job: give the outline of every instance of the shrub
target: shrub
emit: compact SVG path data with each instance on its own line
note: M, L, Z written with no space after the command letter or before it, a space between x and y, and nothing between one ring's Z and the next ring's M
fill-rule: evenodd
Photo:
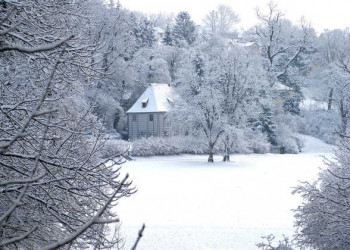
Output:
M317 110L315 111L305 111L304 116L305 122L307 125L305 132L309 134L319 138L330 144L335 144L337 138L334 132L339 128L340 122L339 114L333 111L323 110Z

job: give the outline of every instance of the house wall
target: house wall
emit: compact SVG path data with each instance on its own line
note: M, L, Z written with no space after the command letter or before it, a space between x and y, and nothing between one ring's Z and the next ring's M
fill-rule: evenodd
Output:
M152 113L128 113L128 129L129 139L133 140L137 138L153 136L166 136L168 133L169 126L166 125L165 116L165 112L156 112ZM153 115L153 121L150 121L150 115ZM134 115L135 117L137 119L134 119Z
M293 97L294 93L295 92L291 89L287 90L275 90L276 96L274 99L274 101L277 106L282 108L286 100Z

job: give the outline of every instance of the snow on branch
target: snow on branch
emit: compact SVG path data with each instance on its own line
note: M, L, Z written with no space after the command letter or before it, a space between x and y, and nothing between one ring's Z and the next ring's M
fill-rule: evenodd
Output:
M93 225L102 223L101 215L102 216L103 215L107 208L112 202L123 186L126 182L129 176L127 173L125 177L122 181L117 189L107 201L99 210L95 215L93 218L92 218L87 222L79 229L75 232L63 239L57 242L45 247L41 248L41 250L47 250L56 249L60 247L68 244L72 242L76 239L82 234L89 228ZM116 220L105 220L104 223L109 223L116 222Z
M33 118L37 116L43 114L39 111L47 96L50 87L57 69L59 63L64 51L65 51L65 47L61 53L59 59L60 60L57 60L51 73L48 81L45 87L41 97L32 113L29 116L26 121L22 126L18 133L8 142L6 143L0 144L0 154L1 154L5 153L8 149L10 147L21 137L29 125ZM44 112L45 115L48 112Z
M0 181L0 187L3 186L5 186L15 184L23 184L32 183L36 182L41 179L45 176L46 176L47 173L45 173L35 178L29 179L15 179L8 181L3 182L1 183Z
M145 224L144 223L138 233L138 236L132 248L131 249L131 250L135 250L136 249L138 244L140 240L143 236L143 232L145 228Z
M45 45L32 48L28 48L17 46L6 46L0 47L0 52L12 51L16 51L24 53L29 53L27 54L42 52L49 51L57 48L68 41L74 37L74 35L70 35L70 36L59 41L55 43L49 45Z
M26 238L36 230L37 230L38 227L34 227L33 229L25 233L24 235L17 237L11 239L6 241L0 242L0 248L1 248L7 245L13 244L20 241L25 239Z

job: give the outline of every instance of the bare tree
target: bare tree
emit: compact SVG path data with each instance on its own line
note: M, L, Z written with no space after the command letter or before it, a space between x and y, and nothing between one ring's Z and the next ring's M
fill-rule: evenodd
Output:
M110 209L120 198L130 195L133 191L127 179L119 180L119 167L124 161L119 153L111 157L112 161L102 160L100 154L103 144L98 140L101 127L84 98L86 83L92 84L94 72L91 66L91 54L96 50L84 36L88 33L90 2L70 0L56 2L29 0L27 1L2 1L0 15L0 64L5 66L0 69L0 248L45 249L55 249L62 246L77 248L95 245L102 247L110 247L117 243L107 238L107 228L104 224L117 223L119 219Z
M219 19L217 11L213 10L207 14L203 20L204 23L206 27L210 29L211 32L216 33L217 33Z
M203 136L207 141L209 157L207 162L214 162L213 156L215 151L223 144L224 160L229 160L229 154L238 149L233 146L236 138L234 130L241 128L247 130L251 128L249 125L248 120L258 116L261 109L257 103L265 98L260 94L266 92L267 84L265 73L258 58L240 47L235 47L229 51L225 48L213 46L212 48L203 50L197 49L190 57L184 58L181 63L182 67L177 71L177 89L181 98L177 114L173 114L181 121L185 120L188 122L182 125L186 131L197 136ZM187 128L189 123L192 128Z
M148 16L149 20L153 23L155 27L159 27L165 30L168 25L171 26L173 23L175 18L175 14L173 13L165 13L161 12L156 14L151 14Z
M349 111L349 91L350 73L349 58L350 38L348 30L335 30L331 31L326 31L320 35L318 42L317 53L315 56L315 63L318 68L314 73L313 71L309 81L312 85L312 89L313 93L317 99L327 102L329 112L336 111L340 116L340 132L346 134L348 129Z
M349 239L350 235L350 230L349 216L350 206L349 202L350 196L349 190L350 180L349 165L350 167L350 138L346 135L340 134L340 141L338 150L336 152L336 159L327 162L327 168L320 173L318 180L314 183L304 183L297 188L295 192L301 194L305 201L295 210L296 224L298 229L297 238L299 245L306 247L311 247L317 249L348 249L350 245Z
M256 14L260 22L255 28L255 38L261 49L262 56L267 59L267 64L266 66L269 74L271 87L273 86L277 80L287 85L288 85L288 78L292 77L293 70L289 70L294 67L296 68L304 59L302 56L310 53L313 49L313 40L315 36L314 30L304 21L302 21L300 27L292 25L290 21L284 19L284 15L281 10L278 9L278 6L271 1L268 5L267 12L263 13L260 9L256 9Z
M192 128L189 129L191 133L195 133L199 131L206 139L209 153L208 162L214 162L214 150L217 143L224 130L221 117L222 107L220 104L220 95L218 90L215 85L216 83L215 79L210 80L208 72L210 71L204 63L206 54L197 51L194 56L188 57L182 61L182 67L177 74L179 82L177 88L181 96L182 100L179 100L179 106L177 118L183 120L187 120Z
M239 22L239 18L238 16L230 6L226 5L219 5L216 9L209 12L203 20L205 26L209 28L211 32L222 35L226 35L234 31L234 25Z
M265 241L257 244L256 245L259 249L266 250L293 250L293 244L291 243L290 242L289 238L283 235L283 239L278 241L278 242L275 243L274 241L275 240L275 236L271 234L267 236L263 236L262 239ZM274 242L276 245L277 246L274 246Z
M218 88L222 97L221 104L223 108L223 116L225 116L226 122L223 142L224 146L224 161L230 161L230 153L237 151L234 147L235 135L234 131L239 128L248 127L247 119L256 119L261 111L261 104L267 104L268 85L266 80L266 75L261 65L260 58L254 55L251 51L243 50L239 47L234 47L229 51L217 51L214 61L216 72L216 76L218 83ZM258 98L259 93L266 93Z

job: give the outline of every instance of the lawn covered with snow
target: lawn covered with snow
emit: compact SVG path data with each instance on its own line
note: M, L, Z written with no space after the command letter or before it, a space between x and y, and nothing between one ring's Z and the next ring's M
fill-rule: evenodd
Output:
M121 233L126 239L125 248L130 249L137 236L137 232L143 223L147 224L144 235L139 244L138 249L256 249L255 243L261 242L261 236L273 233L280 239L282 234L290 236L294 233L293 224L294 220L292 209L296 208L301 202L301 198L291 194L293 187L297 186L300 181L311 181L317 177L320 167L324 166L322 155L332 157L332 147L317 139L304 135L305 147L301 154L265 154L231 155L231 162L224 163L221 156L216 156L214 164L206 163L207 156L190 155L138 158L134 161L127 162L123 167L123 172L128 172L138 189L137 193L126 199L120 201L115 210L119 215L122 222Z

